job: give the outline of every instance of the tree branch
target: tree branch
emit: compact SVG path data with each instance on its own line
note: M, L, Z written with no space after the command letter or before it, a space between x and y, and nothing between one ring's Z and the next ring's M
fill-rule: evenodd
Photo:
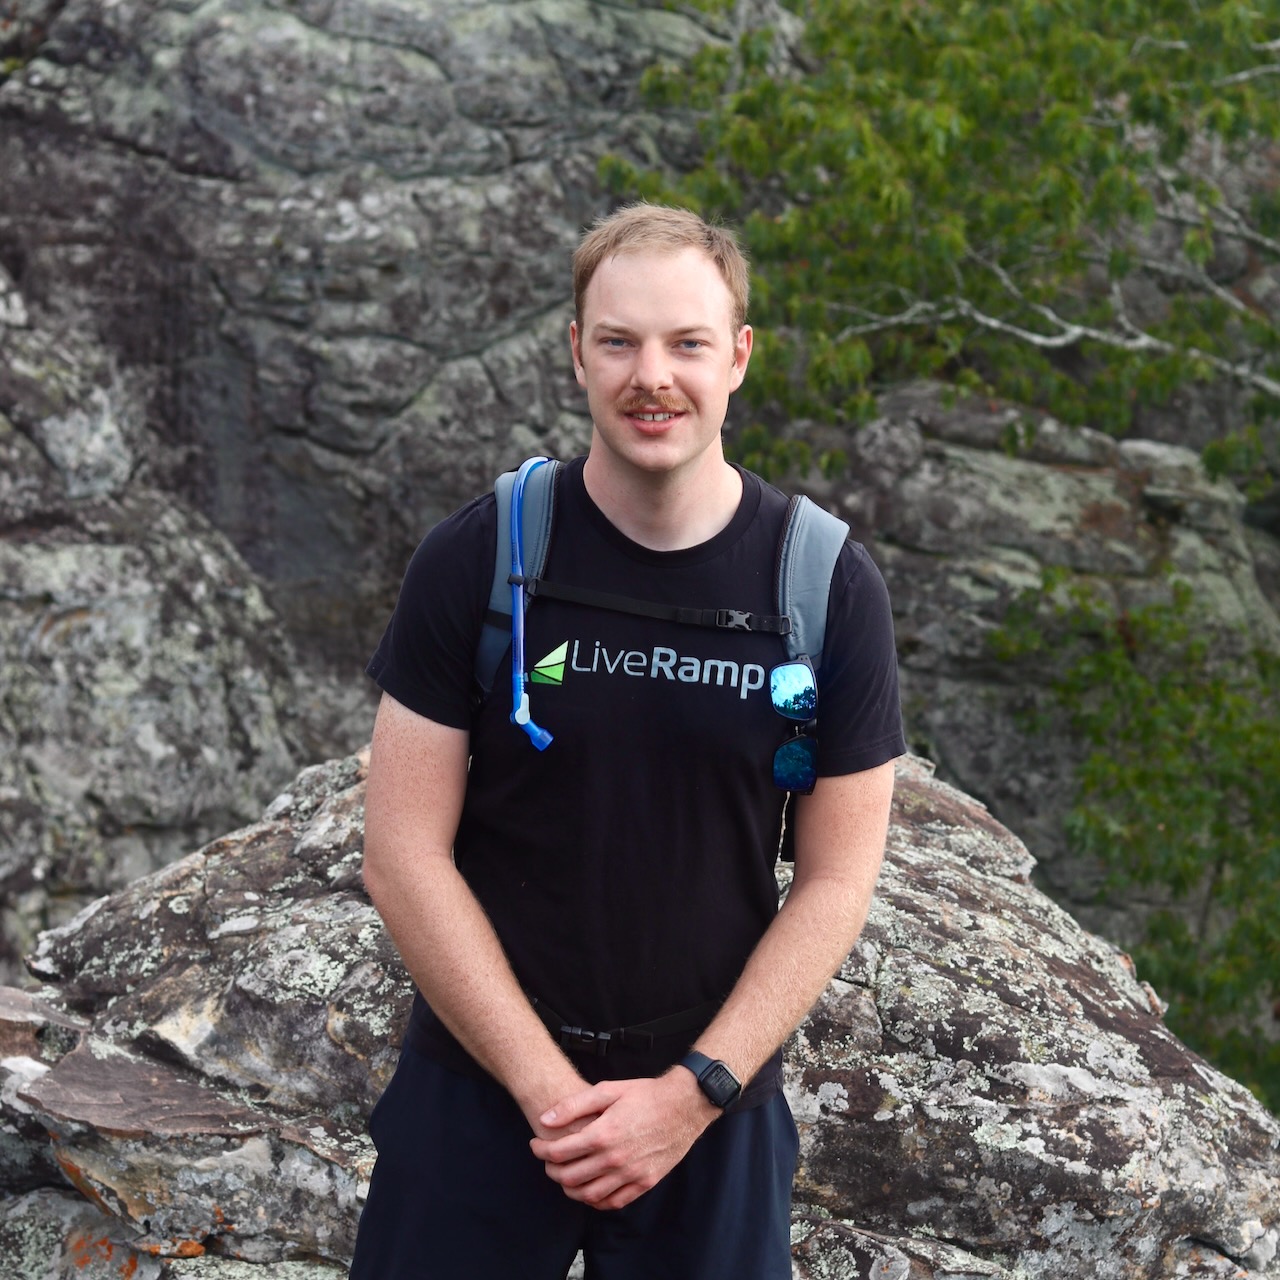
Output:
M1201 362L1233 381L1280 400L1280 382L1243 362L1235 362L1192 345L1180 345L1158 337L1135 324L1128 313L1117 282L1112 286L1111 301L1117 328L1108 329L1068 320L1050 307L1029 300L1000 265L971 255L973 259L993 274L1012 299L1044 320L1052 331L1043 332L987 312L962 295L950 295L935 302L918 300L896 315L884 315L846 304L838 309L864 316L864 323L845 327L835 337L837 343L859 336L895 328L939 325L963 317L984 330L998 333L1044 351L1061 350L1085 341L1123 352L1175 355Z
M1249 315L1256 314L1255 310L1230 291L1213 280L1202 268L1171 260L1154 258L1144 255L1134 255L1134 261L1143 268L1155 274L1192 284L1211 294L1224 304L1238 313ZM1107 266L1110 255L1100 252L1082 254L1084 259L1096 265Z

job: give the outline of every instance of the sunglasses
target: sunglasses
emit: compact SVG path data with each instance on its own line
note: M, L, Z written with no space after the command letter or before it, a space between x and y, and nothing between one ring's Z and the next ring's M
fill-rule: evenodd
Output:
M816 785L818 742L810 730L814 727L817 702L817 687L814 669L806 657L777 665L770 671L770 694L773 707L777 713L793 723L793 735L778 748L773 757L773 782L779 789L808 795Z

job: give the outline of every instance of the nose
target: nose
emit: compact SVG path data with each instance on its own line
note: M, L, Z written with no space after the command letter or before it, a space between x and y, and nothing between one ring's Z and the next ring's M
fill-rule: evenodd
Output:
M642 343L637 352L637 356L632 368L632 385L646 391L655 391L669 388L672 383L671 365L665 345L655 341Z

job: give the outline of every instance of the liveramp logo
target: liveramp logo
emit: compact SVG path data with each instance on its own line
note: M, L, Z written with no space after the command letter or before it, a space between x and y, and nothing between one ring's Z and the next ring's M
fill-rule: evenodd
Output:
M764 687L766 669L758 664L679 655L671 648L656 646L650 651L620 649L612 653L597 640L588 647L575 640L558 645L535 664L529 673L530 682L557 686L564 683L566 670L588 674L602 674L706 684L737 689L744 700L750 692Z

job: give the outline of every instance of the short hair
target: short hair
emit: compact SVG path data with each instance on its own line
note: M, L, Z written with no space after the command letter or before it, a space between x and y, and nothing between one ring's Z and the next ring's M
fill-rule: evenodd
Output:
M737 334L746 322L749 298L749 264L733 230L709 223L689 210L640 202L621 207L612 214L599 218L583 237L573 257L573 282L576 319L581 328L585 293L597 269L605 259L621 253L652 251L676 253L691 246L705 253L719 270L731 296L733 335Z

